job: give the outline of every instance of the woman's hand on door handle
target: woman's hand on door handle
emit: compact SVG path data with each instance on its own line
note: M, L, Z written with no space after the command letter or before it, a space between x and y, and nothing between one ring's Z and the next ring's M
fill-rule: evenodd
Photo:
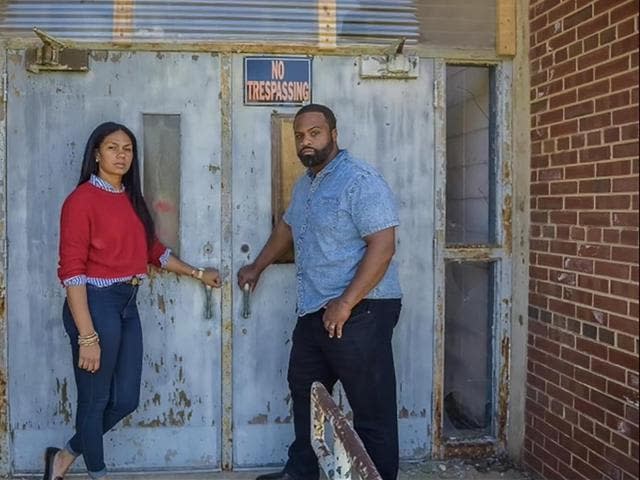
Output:
M220 288L222 284L220 275L217 269L213 268L205 268L202 273L200 280L206 285L210 287L216 288Z

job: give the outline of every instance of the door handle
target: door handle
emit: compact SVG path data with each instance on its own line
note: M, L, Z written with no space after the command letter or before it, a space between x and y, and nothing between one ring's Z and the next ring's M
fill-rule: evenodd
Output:
M246 319L250 317L251 313L250 296L250 286L247 282L243 287L242 308L242 317Z
M213 318L213 288L205 284L202 284L204 289L205 297L204 315L204 319L209 320Z

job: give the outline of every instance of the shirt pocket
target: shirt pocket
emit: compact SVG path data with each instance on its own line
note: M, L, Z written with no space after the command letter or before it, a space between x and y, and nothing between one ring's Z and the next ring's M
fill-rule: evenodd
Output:
M314 203L311 210L312 214L312 218L311 221L315 227L321 230L327 229L334 230L338 227L339 213L339 200L334 197L319 197Z

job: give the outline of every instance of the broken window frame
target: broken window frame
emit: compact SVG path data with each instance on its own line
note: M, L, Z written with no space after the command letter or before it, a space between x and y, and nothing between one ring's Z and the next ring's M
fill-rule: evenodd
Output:
M509 61L461 61L436 59L434 72L435 130L435 183L436 187L435 210L434 263L435 270L434 349L432 441L432 458L472 457L486 456L506 450L507 423L509 382L511 295L511 243L512 239L511 224L512 197L511 174L511 107L512 67ZM446 438L443 427L444 405L445 266L446 262L481 262L494 263L492 335L493 339L491 351L493 368L492 375L493 388L491 393L492 409L491 435L451 440ZM446 178L447 166L446 143L446 74L447 65L491 67L493 71L491 86L493 102L491 110L493 129L491 142L496 148L492 148L494 172L494 196L493 214L495 229L493 241L485 245L459 245L447 246L446 241Z

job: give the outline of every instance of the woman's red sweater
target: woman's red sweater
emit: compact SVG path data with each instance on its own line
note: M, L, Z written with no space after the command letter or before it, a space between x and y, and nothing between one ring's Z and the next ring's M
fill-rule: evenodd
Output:
M160 267L160 258L167 248L156 240L148 250L144 225L137 215L126 193L116 193L107 191L86 182L77 187L67 198L63 204L60 223L60 239L58 277L63 281L82 274L88 277L110 279L146 274L149 263Z

